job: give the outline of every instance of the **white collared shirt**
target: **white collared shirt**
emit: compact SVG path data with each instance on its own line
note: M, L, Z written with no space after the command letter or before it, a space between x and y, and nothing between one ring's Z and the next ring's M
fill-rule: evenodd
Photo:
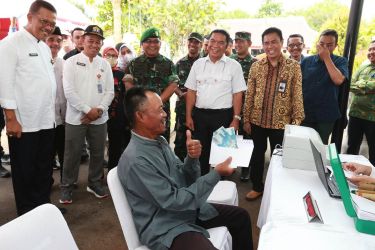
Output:
M22 29L11 36L7 37L0 42L0 53L1 57L0 66L0 101L2 108L14 110L18 121L22 127L22 132L35 132L40 130L53 128L55 123L55 106L56 84L52 61L52 57L50 49L44 42L38 40L26 30Z
M65 123L67 100L66 100L63 88L63 67L64 61L61 57L56 57L55 59L54 57L54 62L53 66L56 80L57 87L56 96L55 109L55 113L56 125L60 125Z
M89 59L83 52L67 59L64 65L63 76L63 84L65 95L67 102L66 122L73 125L81 125L81 118L93 108L99 108L103 110L103 115L96 120L91 122L91 124L104 124L108 119L108 107L111 103L114 97L114 81L111 67L107 61L97 55L91 63Z
M201 58L194 62L186 82L184 86L192 90L196 91L196 101L195 105L197 108L212 109L218 109L231 108L233 105L233 94L247 90L246 89L246 84L243 77L243 72L240 64L236 61L223 55L223 57L215 63L210 60L209 56Z

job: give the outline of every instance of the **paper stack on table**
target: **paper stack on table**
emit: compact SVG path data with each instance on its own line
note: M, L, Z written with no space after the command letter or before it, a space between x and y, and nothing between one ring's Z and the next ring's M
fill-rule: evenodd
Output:
M357 195L355 194L351 194L352 199L357 215L358 218L364 220L366 220L375 221L375 202Z
M222 127L214 132L213 137L211 144L211 151L210 156L209 163L215 165L220 163L226 160L230 155L232 158L231 167L235 168L238 167L248 167L253 149L253 140L245 140L242 136L236 135L233 128L224 128Z

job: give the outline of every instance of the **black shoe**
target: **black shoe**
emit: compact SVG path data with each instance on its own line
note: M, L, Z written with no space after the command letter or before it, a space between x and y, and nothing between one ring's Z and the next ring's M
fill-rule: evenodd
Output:
M81 157L81 164L87 162L89 158L89 156L86 152L86 154L82 154Z
M249 168L244 167L242 168L241 169L241 174L240 178L241 182L248 182L250 177L250 173Z
M11 173L6 169L2 166L0 164L0 177L3 178L7 178L11 176Z
M8 154L4 154L1 158L1 163L5 164L10 165L10 155Z

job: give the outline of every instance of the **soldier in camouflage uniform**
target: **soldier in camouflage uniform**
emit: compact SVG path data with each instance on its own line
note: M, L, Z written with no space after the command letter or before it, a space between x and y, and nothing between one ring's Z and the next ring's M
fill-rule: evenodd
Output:
M248 80L249 71L250 69L252 64L257 61L254 57L252 57L249 51L249 49L252 43L251 42L251 34L248 32L244 31L242 32L236 32L235 35L235 49L237 53L236 54L232 54L231 58L232 58L239 62L242 68L244 76L245 81L247 84ZM241 168L241 178L240 176L241 181L247 182L249 179L249 168ZM241 134L245 136L243 137L249 139L250 137L251 136L245 134L243 130L243 122L241 119L241 123L239 129L239 134Z
M205 35L203 40L202 51L200 52L200 56L203 57L207 56L208 54L208 49L209 35Z
M364 63L353 76L351 83L350 90L352 92L353 96L349 114L348 135L348 145L347 154L358 154L362 143L363 135L366 136L369 152L369 159L372 164L375 165L375 40L370 43L367 55L369 62Z
M155 28L148 28L142 35L140 41L144 53L131 61L125 71L126 75L124 81L127 88L134 86L140 86L152 89L159 94L164 104L164 109L167 114L165 138L169 143L170 133L170 105L169 100L177 86L179 80L173 62L159 53L161 44L159 30Z
M176 64L176 69L178 76L180 80L179 85L175 92L179 99L176 103L176 110L175 108L176 116L176 125L175 129L176 131L175 146L174 151L177 156L183 161L186 156L186 129L185 122L186 118L185 116L186 112L185 97L187 89L184 86L184 85L189 74L192 66L195 61L201 57L200 55L201 47L202 49L203 38L201 34L194 32L189 35L188 40L188 55L179 60Z

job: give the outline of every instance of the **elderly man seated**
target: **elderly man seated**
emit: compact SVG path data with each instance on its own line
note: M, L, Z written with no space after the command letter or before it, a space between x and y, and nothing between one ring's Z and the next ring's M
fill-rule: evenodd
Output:
M185 250L183 249L205 250L216 249L207 238L209 235L205 229L221 226L226 226L233 237L233 249L244 250L253 249L250 218L246 210L239 207L207 203L206 201L209 195L222 176L227 176L233 173L233 169L229 166L231 158L218 165L215 169L204 176L200 176L199 157L201 153L201 145L199 141L191 138L191 134L188 130L186 143L188 155L183 164L173 152L164 137L160 136L165 132L166 115L161 99L155 92L136 87L129 90L125 99L125 107L127 115L132 127L132 134L131 141L120 159L118 166L118 175L125 191L132 210L134 220L141 242L153 250L166 249Z

